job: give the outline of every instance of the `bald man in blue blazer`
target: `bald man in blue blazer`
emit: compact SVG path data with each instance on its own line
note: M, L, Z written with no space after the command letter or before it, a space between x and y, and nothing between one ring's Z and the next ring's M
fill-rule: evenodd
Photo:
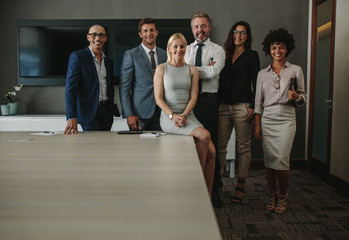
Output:
M138 25L139 35L143 42L139 46L125 52L123 58L121 69L120 86L120 97L122 108L122 114L124 118L127 118L127 123L130 130L137 130L141 124L144 130L161 130L159 121L160 115L160 111L156 104L154 95L153 84L153 78L156 65L166 62L167 58L166 51L160 48L156 47L156 38L158 35L158 31L157 26L154 20L150 18L143 18ZM154 57L152 60L152 54Z
M113 123L114 97L114 89L112 79L113 70L113 65L111 60L105 57L102 49L107 39L105 28L99 25L94 25L88 30L87 39L90 43L88 48L73 52L70 56L68 66L66 81L66 87L65 96L66 104L67 126L63 134L78 133L77 123L79 123L84 131L110 131Z

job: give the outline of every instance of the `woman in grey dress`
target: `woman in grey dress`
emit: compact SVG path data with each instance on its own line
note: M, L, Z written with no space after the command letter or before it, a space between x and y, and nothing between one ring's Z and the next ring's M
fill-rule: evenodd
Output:
M195 66L187 65L184 60L187 44L186 40L182 34L176 33L171 36L167 45L167 52L168 58L167 62L158 66L155 72L154 79L154 93L157 105L162 109L160 120L160 125L163 131L169 133L193 136L209 194L211 196L215 164L215 148L210 138L209 133L196 118L192 111L196 103L198 92L198 71Z

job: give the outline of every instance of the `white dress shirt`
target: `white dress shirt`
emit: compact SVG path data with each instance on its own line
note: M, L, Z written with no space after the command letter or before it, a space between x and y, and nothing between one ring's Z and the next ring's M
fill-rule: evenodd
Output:
M199 73L199 77L202 81L202 92L217 93L219 85L219 77L220 73L224 67L225 63L225 53L223 48L217 44L213 43L208 39L203 42L202 51L202 66L198 67ZM198 41L196 41L187 46L185 57L185 62L191 65L195 65L196 52L198 47L197 45ZM212 66L207 66L212 62L217 62Z
M102 62L100 63L98 62L97 57L93 52L89 46L89 48L93 57L96 69L99 81L99 101L105 101L108 99L107 92L107 79L106 81L107 74L105 65L104 61L105 55L102 51Z
M151 65L151 56L150 51L154 51L154 57L156 65L157 67L158 63L157 54L156 50L156 46L155 45L154 49L150 49L147 47L142 43L143 44L141 44L149 60L149 61Z

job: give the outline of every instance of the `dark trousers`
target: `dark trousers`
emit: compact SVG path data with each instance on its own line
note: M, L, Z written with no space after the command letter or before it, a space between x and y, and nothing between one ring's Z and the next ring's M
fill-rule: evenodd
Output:
M220 172L220 164L218 150L218 132L219 106L218 93L202 93L198 95L198 99L193 111L197 119L203 124L204 128L210 132L211 138L216 150L215 169L214 180L213 185L213 189L212 193L214 194L218 189L221 183Z
M110 131L113 123L114 119L112 108L112 104L110 103L111 104L106 104L102 106L99 106L96 113L96 116L92 123L88 125L83 125L81 126L84 132L85 131Z
M160 131L162 130L160 126L160 116L161 112L159 107L157 105L156 107L153 116L149 119L140 119L143 126L142 129L146 131Z

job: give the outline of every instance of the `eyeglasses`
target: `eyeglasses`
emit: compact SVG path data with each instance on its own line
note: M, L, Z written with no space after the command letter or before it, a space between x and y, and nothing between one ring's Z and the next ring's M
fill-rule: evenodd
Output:
M106 37L106 34L102 33L97 33L93 32L95 33L88 33L88 36L89 34L92 38L96 38L97 36L102 39Z
M275 81L274 85L275 89L279 89L280 87L280 80L281 78L278 74L275 78Z
M246 36L246 32L245 31L241 31L235 30L233 31L233 35L239 35L240 34L242 36Z

